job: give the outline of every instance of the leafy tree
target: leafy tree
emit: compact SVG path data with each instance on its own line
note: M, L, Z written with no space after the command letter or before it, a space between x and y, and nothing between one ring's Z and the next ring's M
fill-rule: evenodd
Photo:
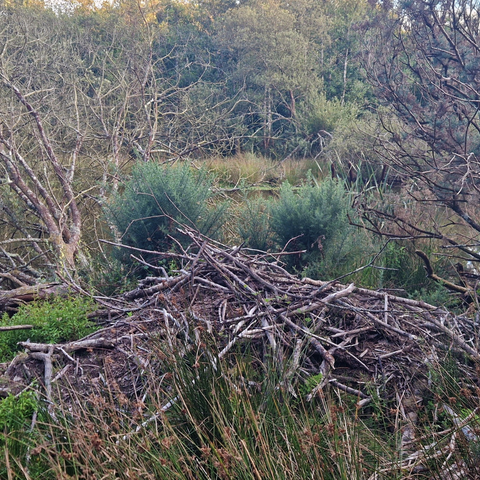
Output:
M323 9L323 13L328 19L328 33L330 41L322 45L323 49L320 61L320 73L324 86L326 95L329 100L336 99L342 103L349 102L364 104L371 101L371 91L367 81L362 73L359 54L363 32L358 26L367 19L371 13L371 8L366 0L359 1L351 0L344 0L340 1L329 1L316 7Z
M244 85L248 99L245 103L247 107L252 130L261 132L263 152L271 152L277 139L286 136L293 131L297 114L298 103L306 100L321 88L321 82L316 72L316 46L296 28L296 17L278 2L253 2L228 12L223 21L222 28L218 35L218 42L225 52L225 61L233 64L233 81L239 88Z

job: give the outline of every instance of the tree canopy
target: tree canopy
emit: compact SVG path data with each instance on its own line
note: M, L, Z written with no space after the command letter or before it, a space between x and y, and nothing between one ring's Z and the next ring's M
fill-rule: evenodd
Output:
M122 182L136 162L164 163L217 156L227 159L247 151L280 162L289 159L312 159L324 174L342 178L356 195L356 206L364 227L380 235L398 239L436 239L441 247L458 248L455 254L461 261L480 261L477 246L480 222L477 214L480 136L478 54L478 5L465 1L417 0L396 4L344 0L199 1L160 0L152 3L129 0L113 3L65 1L59 4L13 1L3 2L0 8L0 139L3 180L1 186L3 245L13 246L0 260L5 271L18 270L28 277L59 267L76 270L86 243L95 241L97 235L83 235L86 230L100 228L116 236L115 226L99 222L99 212L111 196L124 189Z

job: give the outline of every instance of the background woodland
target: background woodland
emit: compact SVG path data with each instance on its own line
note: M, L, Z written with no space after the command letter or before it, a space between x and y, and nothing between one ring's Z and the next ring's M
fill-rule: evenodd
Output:
M9 385L0 404L1 445L7 447L0 468L10 478L81 478L151 478L218 478L282 478L279 474L311 478L478 478L478 289L480 253L480 4L470 0L410 0L401 2L354 0L174 0L117 2L6 0L0 3L0 287L2 379ZM115 353L88 359L105 370L84 377L102 379L105 388L82 409L80 359L98 347ZM70 383L52 394L52 364ZM109 364L121 363L115 355L126 355L130 373L119 368L105 381ZM100 454L87 458L73 445L92 444ZM389 345L382 354L370 354L378 343ZM76 363L74 376L58 359ZM127 323L142 343L137 351ZM162 327L147 332L146 319ZM111 460L117 454L129 464L119 465ZM273 451L281 448L278 472ZM330 435L315 430L314 423L323 425Z

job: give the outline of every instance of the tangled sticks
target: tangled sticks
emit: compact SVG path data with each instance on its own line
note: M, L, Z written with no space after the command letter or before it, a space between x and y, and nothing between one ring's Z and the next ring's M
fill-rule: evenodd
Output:
M398 391L414 393L425 380L429 368L449 354L459 359L461 372L471 386L477 383L475 368L480 359L478 347L478 321L464 316L457 316L427 303L336 282L324 282L296 276L284 270L280 261L283 254L250 254L238 247L229 248L214 242L187 228L182 232L192 240L190 246L184 250L179 244L181 253L154 252L161 258L174 258L179 267L171 277L162 267L150 266L163 274L142 279L134 290L113 298L97 297L98 302L106 306L102 320L104 328L88 337L87 342L55 346L54 351L111 351L123 355L128 347L135 364L142 364L141 352L133 353L133 338L140 342L147 342L152 333L168 341L201 347L200 331L205 331L213 340L221 359L237 345L246 345L262 363L272 358L286 388L295 395L297 385L304 385L310 389L306 398L310 400L328 386L332 386L357 397L359 406L369 403L372 388L394 395ZM50 345L21 343L30 352L49 353ZM142 250L127 246L139 256ZM76 358L76 372L82 367ZM139 331L133 337L130 332L135 328Z
M258 383L263 368L276 368L277 389L310 402L327 391L341 391L354 400L359 409L379 398L394 412L401 452L412 452L402 460L401 468L414 468L425 463L426 456L444 452L434 443L430 450L418 449L415 436L418 409L429 387L429 375L447 355L456 363L462 388L476 396L478 353L478 322L466 316L458 316L426 303L337 282L325 282L294 276L282 267L281 259L284 254L250 253L239 247L229 248L214 242L194 231L185 229L184 233L192 241L188 248L179 247L179 253L152 252L160 258L174 259L178 269L168 273L160 266L150 265L152 271L158 271L162 275L143 278L135 289L115 297L96 297L103 308L93 316L104 327L83 339L63 345L47 345L25 342L21 344L27 351L6 366L5 375L11 379L36 377L45 387L45 395L53 420L58 394L68 404L102 389L134 399L143 397L158 387L145 379L166 379L170 366L158 360L165 351L181 355L189 350L214 366L222 357L232 366L246 350L255 363L256 380L243 378L241 369L232 369L235 382L248 388L262 388ZM132 434L160 417L179 400L166 388L163 405L153 415L145 416L132 430ZM452 436L467 427L466 419L442 406L455 425ZM145 263L140 249L129 247L140 262ZM396 463L384 466L386 470L400 468Z
M361 387L369 382L382 383L382 389L390 382L403 388L413 386L404 384L406 378L413 379L428 368L426 364L444 356L445 352L460 352L470 358L472 367L480 359L477 341L477 323L470 318L455 315L427 303L349 285L298 278L285 270L279 263L280 254L249 255L238 247L230 248L214 243L192 230L183 230L193 243L182 254L158 253L162 257L174 257L182 265L175 276L146 277L136 289L123 295L124 299L142 308L162 304L164 320L171 319L169 328L187 331L190 327L187 318L193 319L194 327L204 328L216 338L220 356L224 356L236 344L246 342L260 352L272 354L291 384L311 376L321 379L306 398L310 398L328 385L332 385L359 398L359 404L366 404L370 397Z

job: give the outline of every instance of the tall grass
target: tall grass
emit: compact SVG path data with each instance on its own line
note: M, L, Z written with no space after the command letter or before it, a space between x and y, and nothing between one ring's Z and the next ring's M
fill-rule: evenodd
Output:
M242 153L229 158L221 157L214 157L206 160L206 168L215 174L220 183L232 186L244 184L248 185L255 184L268 183L272 185L276 185L286 180L293 185L298 185L307 176L307 172L311 171L315 177L322 178L329 174L330 170L326 168L322 170L317 162L313 159L289 159L282 162L274 161L256 154Z
M463 385L454 362L433 365L431 377L436 383L423 398L416 426L416 441L404 452L400 446L402 423L398 409L381 394L367 407L360 409L354 396L329 388L310 402L306 402L301 384L291 381L274 360L260 361L240 350L219 360L214 350L207 347L208 339L202 338L191 351L174 347L173 351L162 342L152 347L152 370L144 373L143 388L127 398L113 378L108 378L85 398L64 384L61 392L64 399L56 406L56 420L30 422L25 420L23 430L5 428L1 436L5 445L24 445L16 450L6 449L0 463L3 478L14 479L191 479L288 480L295 479L348 480L454 478L440 475L443 470L463 468L467 473L462 478L477 478L479 451L476 443L463 438L462 427L441 406L448 403L461 419L469 416L468 426L473 433L480 425L480 418L474 413L480 405L477 397ZM412 462L404 460L415 451Z
M30 472L31 478L74 478L97 479L101 478L176 479L288 479L297 478L340 479L361 479L366 471L374 472L382 457L377 454L382 448L364 427L358 417L351 416L341 397L335 401L325 398L307 405L301 398L294 399L279 383L278 373L274 367L263 373L255 372L255 367L234 367L235 357L214 361L211 355L164 356L163 347L159 347L159 355L165 359L162 363L163 374L145 378L146 392L137 399L127 398L113 382L84 399L72 392L71 402L61 404L56 411L58 422L36 424L36 440L30 447L27 455L12 458L8 454L11 478L22 478L23 472ZM175 399L172 408L159 414L168 399Z

